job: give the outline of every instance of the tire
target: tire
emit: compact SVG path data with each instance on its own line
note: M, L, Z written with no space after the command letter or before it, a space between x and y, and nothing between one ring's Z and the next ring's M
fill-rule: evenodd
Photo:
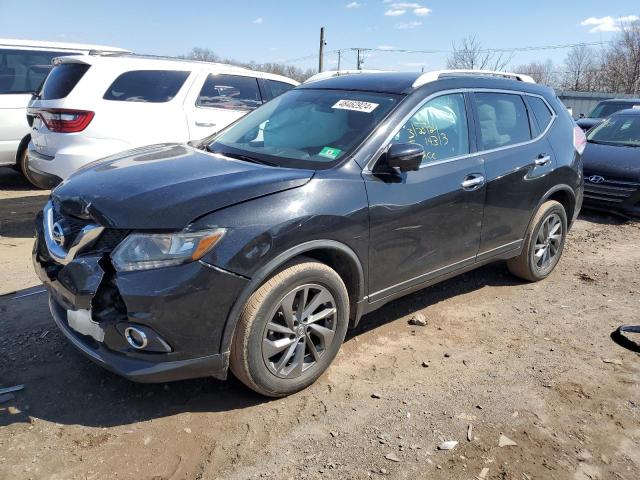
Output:
M327 265L308 259L303 259L285 267L271 277L251 295L244 308L235 331L230 354L230 369L241 382L258 393L271 397L281 397L300 391L313 383L328 368L342 345L348 325L349 309L349 299L347 290L340 276Z
M563 251L567 232L567 218L565 209L559 202L551 200L542 204L531 221L524 240L523 249L520 255L507 261L507 266L512 274L522 279L534 282L546 278L553 270L559 261ZM561 232L557 234L556 225L560 225ZM556 233L551 237L549 232Z
M45 189L41 186L37 182L33 177L30 172L28 168L28 149L24 148L20 154L17 166L19 170L22 174L33 187L37 189Z

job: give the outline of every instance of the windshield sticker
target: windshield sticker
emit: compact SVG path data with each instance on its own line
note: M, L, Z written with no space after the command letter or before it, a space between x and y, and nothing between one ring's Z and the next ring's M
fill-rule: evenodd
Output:
M379 104L361 101L342 99L337 102L332 108L337 109L349 110L367 113L370 113L377 108Z
M328 147L324 147L318 154L320 156L334 160L339 157L342 152L342 150L335 148Z

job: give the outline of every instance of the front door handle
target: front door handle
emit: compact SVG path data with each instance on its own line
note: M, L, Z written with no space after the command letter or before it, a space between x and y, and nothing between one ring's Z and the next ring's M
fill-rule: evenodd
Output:
M216 124L215 123L207 122L196 121L195 124L196 126L203 127L215 127Z
M551 156L546 154L540 154L536 160L535 161L535 165L538 166L543 166L548 164L551 160Z
M479 174L471 174L467 175L461 184L462 188L469 191L477 189L484 185L485 179L483 175Z

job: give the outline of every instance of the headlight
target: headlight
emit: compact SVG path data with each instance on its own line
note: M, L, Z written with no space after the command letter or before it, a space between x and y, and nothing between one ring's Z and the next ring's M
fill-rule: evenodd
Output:
M219 228L215 229L192 232L162 233L155 234L136 233L130 234L115 250L112 255L112 263L118 271L144 270L177 265L197 260L201 258L216 245L227 229Z

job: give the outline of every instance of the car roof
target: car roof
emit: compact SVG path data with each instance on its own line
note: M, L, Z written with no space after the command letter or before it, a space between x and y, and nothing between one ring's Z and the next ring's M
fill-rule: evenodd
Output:
M187 69L192 70L201 70L205 68L211 70L216 70L227 73L237 73L241 75L250 75L262 78L280 81L293 85L297 85L300 83L288 77L265 72L251 70L243 67L228 64L200 61L170 57L165 57L145 55L138 55L126 53L114 53L116 54L82 55L73 55L60 57L55 60L56 63L83 63L93 65L103 64L117 66L116 68L131 69L150 69L173 70L178 71Z
M39 49L59 51L59 50L68 51L91 51L118 52L129 52L129 51L121 48L103 45L85 44L66 42L55 42L34 40L12 39L4 39L0 38L0 49L8 48L29 49Z
M610 99L604 100L599 103L629 103L640 104L640 99L628 98L613 98L615 99Z
M536 84L528 76L498 72L468 71L435 71L426 73L416 72L382 72L339 75L302 84L299 88L306 89L325 89L367 91L380 93L403 94L408 94L427 84L452 80L456 80L456 89L465 86L476 88L503 88L540 93L542 86Z

